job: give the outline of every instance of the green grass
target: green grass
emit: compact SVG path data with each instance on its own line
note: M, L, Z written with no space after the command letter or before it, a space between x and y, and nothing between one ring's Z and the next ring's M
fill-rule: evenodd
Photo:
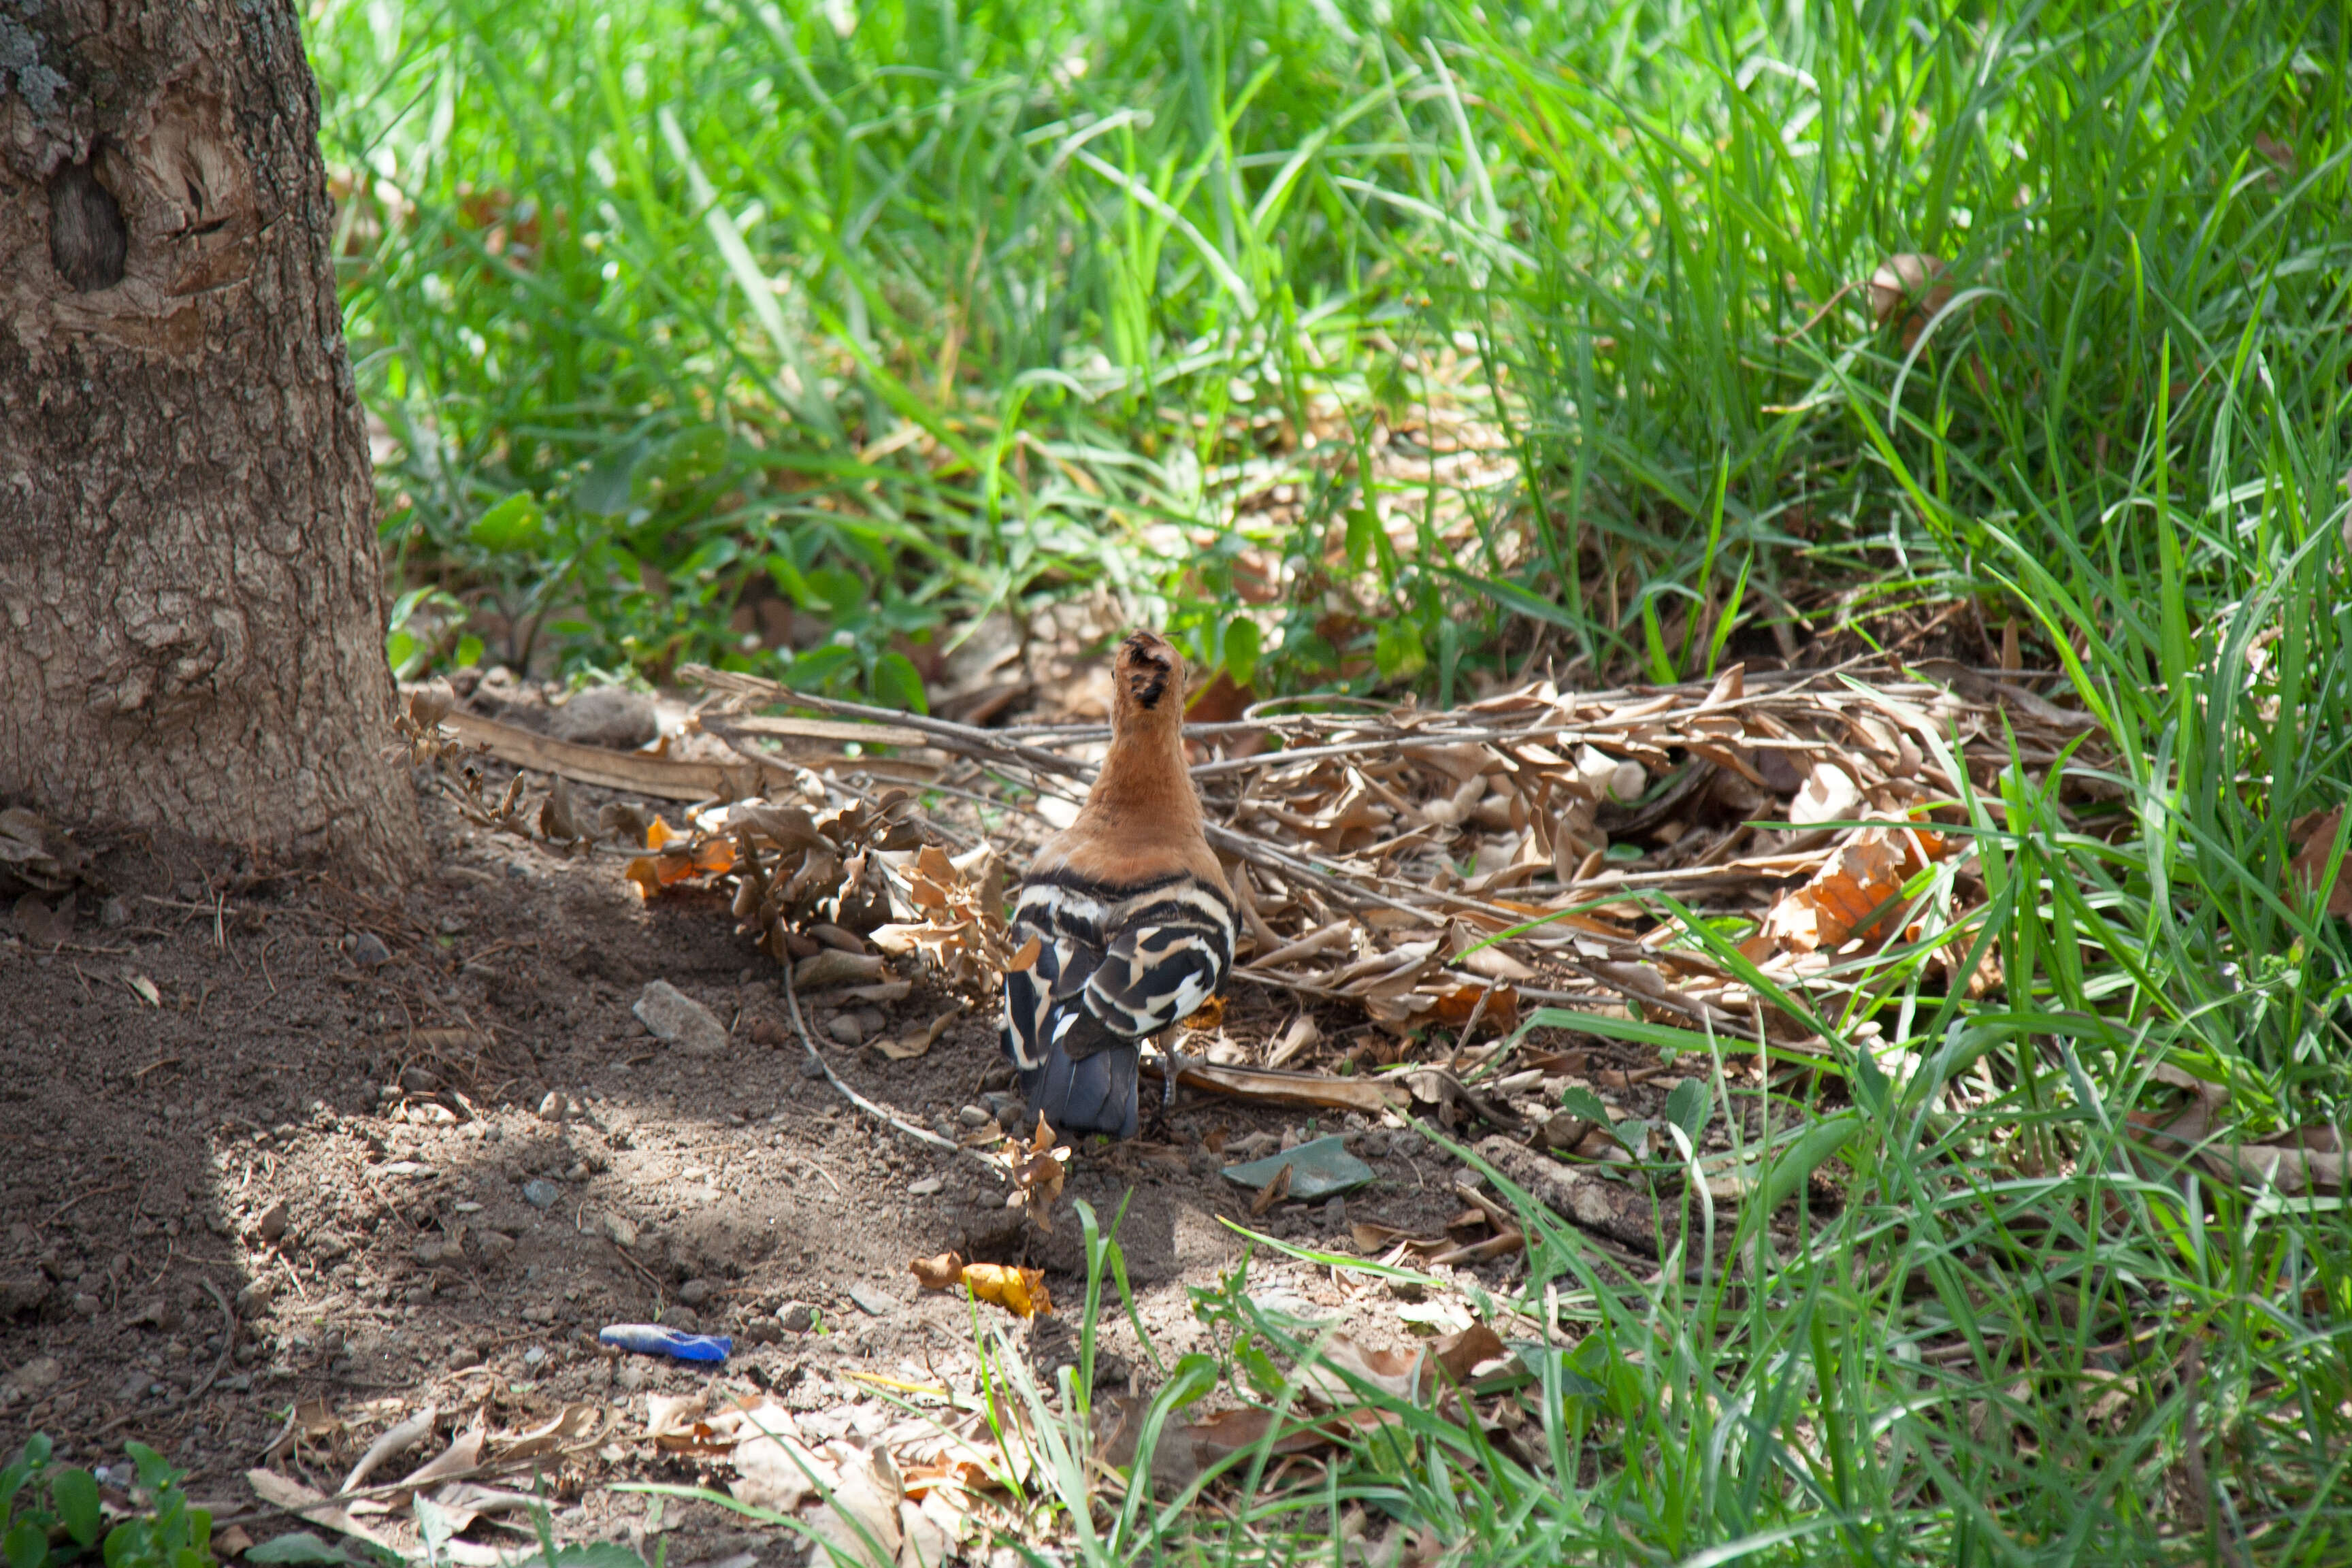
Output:
M1355 1505L1426 1523L1465 1563L2343 1563L2352 1246L2341 1207L2268 1205L2155 1167L2125 1131L2159 1063L2228 1087L2243 1133L2345 1124L2352 1089L2352 949L2288 871L2287 824L2352 795L2352 601L2344 537L2352 426L2352 31L2336 6L2229 4L1370 6L1339 4L515 4L321 5L310 28L344 205L346 311L363 394L390 433L384 532L416 668L456 656L659 674L690 658L916 702L937 652L980 616L1108 592L1261 690L1420 689L1439 700L1544 654L1591 677L1679 678L1817 635L1895 641L1936 616L1966 655L2011 622L2114 741L2090 788L2016 765L1970 779L1962 853L1920 877L1921 941L1832 973L1809 997L1834 1052L1818 1091L1772 1104L1775 1128L1854 1118L1796 1241L1739 1231L1738 1267L1613 1283L1548 1218L1507 1301L1555 1342L1524 1403L1534 1468L1431 1410L1402 1410L1401 1447L1351 1454L1314 1499L1241 1491L1229 1525L1136 1507L1076 1550L1086 1562L1323 1559L1331 1511ZM1240 1285L1213 1295L1233 1389L1304 1352L1306 1330L1258 1312ZM1876 321L1863 280L1901 253L1941 258L1954 291L1932 321ZM1952 921L1999 960L2003 984L1978 1000L1946 994L1930 958ZM1409 459L1466 420L1507 457L1468 474ZM1885 1079L1854 1045L1865 1022L1916 1055L1911 1077ZM761 600L792 606L787 647L759 637Z

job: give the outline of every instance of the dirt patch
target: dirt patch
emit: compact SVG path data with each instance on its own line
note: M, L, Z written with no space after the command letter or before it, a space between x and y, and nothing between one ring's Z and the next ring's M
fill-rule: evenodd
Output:
M572 860L474 826L428 797L436 872L392 903L145 841L104 848L105 903L88 896L63 945L0 942L0 1378L50 1362L0 1393L0 1449L43 1429L79 1463L118 1459L126 1436L158 1446L224 1513L254 1513L242 1476L299 1406L329 1434L290 1464L329 1491L367 1438L427 1402L455 1420L520 1427L584 1402L642 1430L646 1390L780 1389L797 1410L867 1399L852 1370L898 1375L970 1357L969 1306L914 1290L908 1260L944 1250L1044 1266L1057 1300L1083 1300L1075 1199L1116 1214L1142 1320L1166 1357L1200 1342L1184 1288L1213 1284L1243 1253L1230 1221L1344 1251L1351 1219L1433 1232L1456 1210L1448 1163L1411 1132L1186 1097L1137 1143L1080 1150L1050 1239L1026 1235L989 1173L892 1131L840 1100L789 1029L774 965L750 947L716 896L687 892L643 904L610 860ZM816 994L809 1021L844 1079L908 1121L959 1135L1001 1079L992 1015L967 1013L920 1058L898 1063L831 1037L845 1006ZM1255 1221L1207 1143L1287 1131L1351 1131L1380 1181L1341 1205L1284 1205ZM624 1436L553 1476L563 1537L642 1540L645 1500L605 1489L620 1479L696 1479L691 1466ZM716 1374L604 1352L594 1341L603 1323L654 1320L737 1335L737 1355ZM648 1037L630 1005L657 978L709 1006L733 1032L725 1054L698 1058ZM800 1549L698 1504L665 1516L673 1563L749 1551L779 1562ZM1226 1017L1235 1038L1271 1038L1295 1009L1265 992L1242 991ZM1328 1307L1348 1297L1328 1271L1278 1262L1253 1274ZM953 1003L922 982L879 1022L902 1034ZM1499 1286L1516 1260L1483 1269Z

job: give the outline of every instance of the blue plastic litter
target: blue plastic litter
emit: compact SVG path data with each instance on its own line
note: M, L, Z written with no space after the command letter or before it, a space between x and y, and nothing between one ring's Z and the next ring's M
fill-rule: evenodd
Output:
M607 1325L600 1331L599 1342L635 1352L665 1356L683 1362L715 1363L725 1361L732 1351L732 1337L688 1333L655 1324L630 1323Z

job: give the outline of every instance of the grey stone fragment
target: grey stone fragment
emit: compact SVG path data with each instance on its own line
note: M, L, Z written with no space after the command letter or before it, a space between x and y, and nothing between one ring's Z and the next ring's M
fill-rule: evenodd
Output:
M557 740L618 750L634 750L657 738L660 725L652 698L619 686L606 686L585 689L549 713L548 732Z
M728 1032L709 1007L685 994L666 980L656 980L649 983L631 1010L650 1033L692 1056L706 1057L722 1054L730 1043Z
M1344 1137L1331 1134L1261 1159L1223 1168L1225 1179L1249 1190L1262 1189L1286 1164L1292 1170L1286 1198L1297 1201L1314 1201L1354 1191L1370 1184L1377 1175L1370 1166L1347 1151Z

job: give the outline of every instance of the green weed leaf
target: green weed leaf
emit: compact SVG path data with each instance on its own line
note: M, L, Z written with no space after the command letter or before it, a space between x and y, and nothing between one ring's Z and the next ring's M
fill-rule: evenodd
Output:
M1409 679L1419 675L1427 666L1427 657L1419 628L1409 621L1389 620L1381 624L1376 633L1375 661L1380 674L1386 679Z
M474 521L467 530L469 538L478 545L497 554L518 552L540 542L543 533L543 515L535 498L527 492L519 491L507 497Z
M268 1563L320 1563L350 1564L355 1560L312 1532L297 1531L277 1537L250 1548L243 1555L246 1562Z
M1613 1128L1613 1121L1606 1106L1593 1090L1584 1086L1571 1086L1562 1093L1561 1107L1570 1114L1594 1123L1606 1132Z
M1223 671L1235 687L1246 687L1251 684L1261 655L1261 635L1257 625L1250 619L1238 616L1226 624L1223 636Z
M874 695L877 705L919 714L928 714L928 705L922 679L913 663L902 654L892 651L882 654L877 660L873 679Z
M85 1548L96 1542L101 1524L100 1492L90 1473L74 1466L54 1470L49 1477L50 1493L59 1517L73 1538Z
M1695 1148L1710 1121L1712 1109L1706 1087L1697 1079L1685 1079L1670 1092L1664 1109L1665 1119L1683 1131Z

